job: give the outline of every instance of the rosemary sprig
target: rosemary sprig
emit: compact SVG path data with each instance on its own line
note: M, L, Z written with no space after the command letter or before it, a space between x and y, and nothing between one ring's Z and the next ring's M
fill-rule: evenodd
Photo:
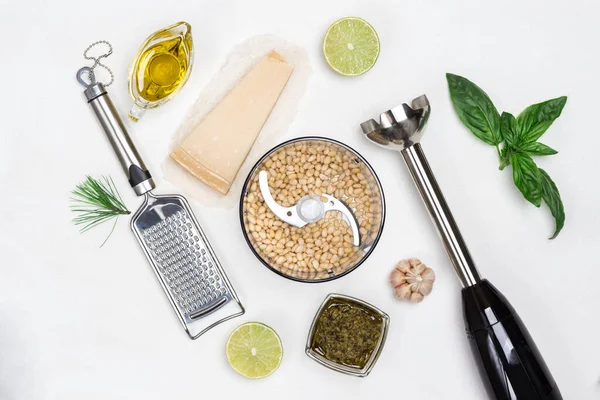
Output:
M78 184L72 192L73 197L70 199L72 203L70 207L72 211L78 214L73 220L75 225L82 226L80 230L83 233L96 226L111 219L114 219L113 227L100 247L104 245L113 232L116 225L117 220L120 215L127 215L131 213L124 204L111 178L104 177L97 179L87 176L85 181Z

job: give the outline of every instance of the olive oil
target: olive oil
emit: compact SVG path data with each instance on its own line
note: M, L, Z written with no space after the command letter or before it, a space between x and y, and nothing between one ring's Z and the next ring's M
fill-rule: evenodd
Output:
M132 120L138 121L148 108L154 108L170 100L178 92L188 79L193 63L193 46L190 25L183 21L151 34L141 47L136 58L132 64L130 73L129 86L130 94L135 101L129 115Z

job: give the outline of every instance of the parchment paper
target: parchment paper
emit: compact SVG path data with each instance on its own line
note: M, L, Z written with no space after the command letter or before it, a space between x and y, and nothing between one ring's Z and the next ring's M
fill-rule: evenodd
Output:
M306 90L311 70L307 54L303 48L273 35L261 35L250 38L235 47L220 70L201 92L195 103L188 112L183 122L174 135L171 142L170 153L219 102L256 63L271 50L275 50L294 66L294 70L276 105L239 171L228 194L224 195L214 190L195 178L167 155L162 166L163 178L177 186L189 197L206 206L220 208L233 208L238 204L243 184L251 168L264 153L278 143L293 121L297 112L299 103Z

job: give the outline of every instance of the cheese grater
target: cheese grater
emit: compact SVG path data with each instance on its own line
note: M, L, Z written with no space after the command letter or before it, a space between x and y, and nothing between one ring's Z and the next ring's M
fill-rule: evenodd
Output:
M191 339L196 339L211 328L224 321L243 314L245 310L241 303L185 198L179 195L156 195L151 192L155 187L154 181L133 144L103 84L96 81L93 71L86 66L78 71L77 80L86 87L84 94L95 113L120 161L133 189L138 196L144 196L144 202L131 219L131 228L151 265L161 285L185 330ZM83 80L82 76L89 76L90 83Z

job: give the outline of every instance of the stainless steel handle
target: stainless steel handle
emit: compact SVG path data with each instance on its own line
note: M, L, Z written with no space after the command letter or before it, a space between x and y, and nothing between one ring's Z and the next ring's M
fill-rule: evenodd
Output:
M481 280L478 272L456 223L440 189L419 143L417 143L401 151L404 160L435 224L450 259L463 286L464 287L473 286Z
M155 188L154 182L144 163L131 140L123 123L108 94L102 85L99 83L91 85L86 89L85 94L115 152L134 191L139 196Z

